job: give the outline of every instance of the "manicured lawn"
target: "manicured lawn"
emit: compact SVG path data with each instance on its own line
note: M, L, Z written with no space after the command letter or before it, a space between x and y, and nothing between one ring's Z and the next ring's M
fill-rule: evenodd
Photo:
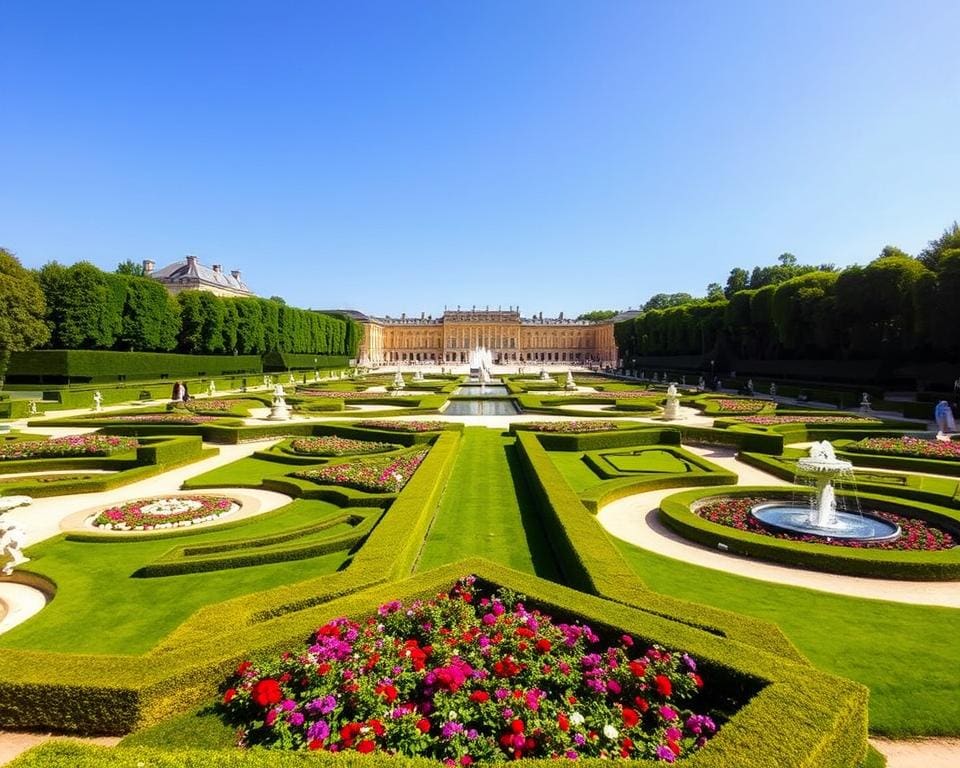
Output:
M59 585L56 597L45 609L29 621L0 636L0 647L93 653L139 654L147 651L198 608L241 595L337 571L348 555L345 551L308 559L203 573L149 578L132 578L134 571L178 545L211 543L265 535L303 526L341 511L336 505L314 500L295 500L281 511L272 512L243 526L182 537L136 542L89 543L68 541L63 536L40 543L26 551L32 559L29 568L50 578Z
M583 461L583 453L574 451L550 451L547 453L573 489L579 493L592 486L596 485L604 479Z
M960 734L960 705L957 698L960 685L960 610L852 598L747 579L675 560L617 541L621 551L647 585L659 592L775 622L816 667L860 682L870 688L870 732L897 737Z
M207 488L215 486L234 487L240 486L251 487L258 487L266 476L282 475L307 468L307 465L296 465L249 457L225 465L200 475L191 478L183 484L183 488ZM318 459L318 464L325 463L324 460Z
M514 437L484 427L472 427L465 430L462 445L437 514L422 551L418 569L424 570L471 556L479 556L556 581L558 574L549 546L541 530L537 512L528 492L516 452Z
M675 453L669 450L659 449L649 449L626 453L607 453L603 454L604 459L617 470L624 472L633 472L638 473L647 472L677 474L685 473L691 470L689 464Z

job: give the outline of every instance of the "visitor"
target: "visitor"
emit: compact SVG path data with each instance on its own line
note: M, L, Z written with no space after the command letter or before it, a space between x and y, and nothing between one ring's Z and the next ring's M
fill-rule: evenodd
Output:
M171 396L171 400L174 402L180 402L184 401L186 388L182 381L176 381L173 386Z
M182 402L186 402L190 400L190 396L187 384L184 382L181 383L182 391Z
M934 417L938 427L938 439L946 435L956 431L956 427L954 415L949 402L945 400L941 400L935 407L934 412Z

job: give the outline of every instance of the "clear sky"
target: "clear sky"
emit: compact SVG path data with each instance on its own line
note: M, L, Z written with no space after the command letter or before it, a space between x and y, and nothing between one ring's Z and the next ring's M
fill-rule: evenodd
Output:
M0 7L0 242L29 266L86 259L110 270L127 258L165 265L190 254L241 272L253 291L306 307L351 307L375 314L438 314L445 306L519 305L523 314L634 308L658 291L703 294L709 281L724 283L731 267L771 263L786 250L806 263L867 263L889 242L914 253L960 216L960 4L957 0L780 2L595 0L261 2L4 0Z

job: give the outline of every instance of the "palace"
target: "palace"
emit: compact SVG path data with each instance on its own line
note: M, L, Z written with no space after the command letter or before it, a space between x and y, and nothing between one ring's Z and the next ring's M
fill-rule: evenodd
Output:
M364 337L359 354L359 362L365 366L402 363L467 364L471 350L482 346L490 351L494 364L534 364L617 365L617 351L613 330L614 323L621 317L598 323L567 319L561 314L558 318L521 317L519 307L506 310L445 310L442 316L436 318L423 314L418 318L371 317L355 311L334 310L358 321L363 325Z

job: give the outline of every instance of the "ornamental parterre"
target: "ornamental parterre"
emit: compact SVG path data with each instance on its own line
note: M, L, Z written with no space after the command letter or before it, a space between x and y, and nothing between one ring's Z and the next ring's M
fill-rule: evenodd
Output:
M112 422L151 423L192 424L214 421L221 417L216 416L177 412L116 415L100 417L104 420Z
M765 409L772 410L776 407L776 403L765 401L759 401L739 399L716 399L708 402L715 404L719 412L724 413L756 413Z
M352 391L322 390L306 389L304 390L298 390L297 394L306 397L331 398L336 398L345 400L384 399L389 398L390 394L386 392Z
M703 685L695 660L687 654L655 646L642 651L630 634L606 648L588 625L561 623L523 605L523 596L503 590L485 594L471 576L432 601L389 602L361 623L342 617L318 628L310 646L259 666L243 661L225 687L222 708L226 721L237 727L241 745L286 749L373 752L425 757L461 766L523 758L649 758L671 763L701 747L717 729L710 716L689 711Z
M140 445L135 438L96 434L85 434L38 440L18 441L0 444L0 460L6 460L85 456L106 456L135 449Z
M160 529L186 526L213 520L232 510L238 503L226 497L204 496L178 496L136 500L104 510L94 518L93 526L110 530L128 531Z
M948 460L960 461L960 442L954 442L939 440L929 440L906 436L898 438L866 438L846 446L847 451L865 452Z
M364 420L356 423L356 426L366 428L396 431L419 432L438 431L443 430L446 426L445 422L439 421L405 421L375 420Z
M409 453L398 457L329 464L320 468L293 473L294 477L306 479L319 484L334 484L374 493L398 493L406 484L429 452L424 450L416 453Z
M710 502L696 509L694 513L708 521L740 530L786 540L846 547L860 549L877 549L907 551L939 551L952 548L957 544L951 534L925 521L882 511L871 510L869 514L900 526L902 535L896 540L889 542L863 542L835 539L809 535L795 535L770 531L759 524L750 514L750 509L767 500L756 498L729 498Z
M614 422L599 420L575 420L571 421L545 422L529 422L523 425L527 429L538 432L561 433L583 433L615 430L617 426Z
M323 436L321 437L295 439L291 444L291 449L297 453L321 456L340 456L350 454L363 454L380 452L397 449L398 445L382 442L356 440L332 436Z

